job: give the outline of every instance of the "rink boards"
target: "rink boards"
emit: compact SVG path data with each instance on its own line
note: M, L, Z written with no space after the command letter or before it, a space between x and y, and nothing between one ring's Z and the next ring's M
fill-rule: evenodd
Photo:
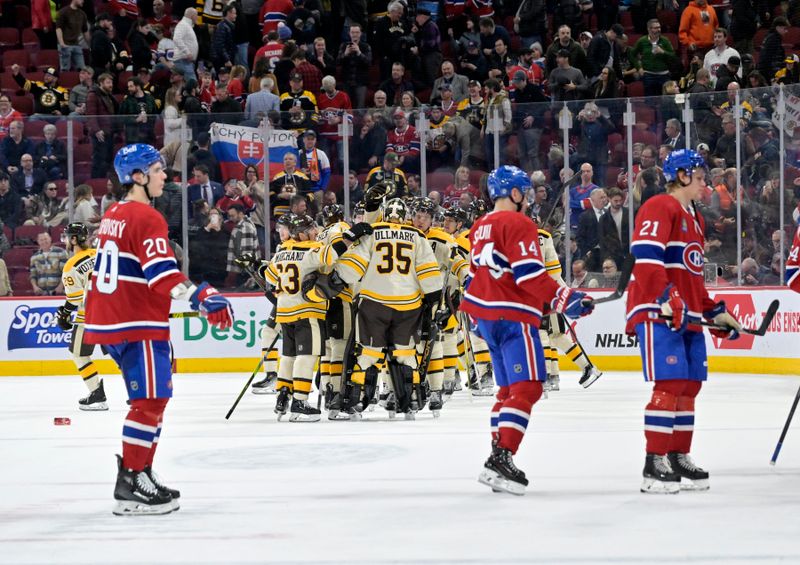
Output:
M781 306L765 337L744 335L735 341L718 340L706 334L710 370L758 374L800 374L800 349L798 339L800 331L800 296L782 287L753 289L719 288L711 291L712 298L726 301L730 310L748 327L758 327L769 302L779 298ZM233 329L223 331L213 328L202 318L172 319L170 328L178 372L250 372L255 368L260 354L260 330L272 305L259 294L230 295L236 317ZM0 318L3 322L0 340L0 376L73 374L75 368L68 351L69 335L58 328L54 312L64 299L28 297L24 299L0 299ZM599 305L593 315L572 323L578 337L595 364L605 370L639 371L641 367L637 338L625 334L624 299ZM111 359L101 355L99 349L94 357L99 360L101 372L117 372ZM173 312L189 311L188 303L173 302ZM569 361L562 359L565 368L573 367ZM606 291L593 294L603 296Z

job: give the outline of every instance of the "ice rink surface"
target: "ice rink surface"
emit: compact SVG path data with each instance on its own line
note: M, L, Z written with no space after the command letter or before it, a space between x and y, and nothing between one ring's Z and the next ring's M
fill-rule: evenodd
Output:
M119 377L106 377L109 412L78 412L75 401L86 392L78 377L0 378L0 564L236 564L273 563L344 564L689 563L800 563L800 418L790 431L777 467L767 465L800 380L789 377L713 375L699 396L693 457L711 473L711 491L665 496L638 493L644 457L642 419L650 388L638 373L607 374L587 391L576 386L577 374L562 374L562 389L536 405L529 431L515 460L532 482L525 497L495 494L475 480L490 449L488 426L490 398L470 399L466 392L458 393L436 421L426 411L415 422L389 421L379 407L362 422L277 423L272 411L275 397L247 394L229 422L223 419L247 375L177 375L154 467L166 482L182 491L180 512L158 517L116 517L110 514L122 423L126 412L124 385ZM71 426L54 426L53 417L70 417Z

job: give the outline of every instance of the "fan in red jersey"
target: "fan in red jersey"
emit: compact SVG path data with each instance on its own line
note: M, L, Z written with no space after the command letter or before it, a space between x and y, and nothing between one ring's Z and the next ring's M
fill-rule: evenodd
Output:
M702 327L696 324L703 317L728 330L710 330L716 337L736 339L742 325L727 311L724 301L713 303L704 285L704 224L702 216L696 212L693 202L700 198L705 188L705 162L694 150L673 151L665 160L663 172L668 182L667 193L654 196L643 205L637 214L631 249L636 261L627 301L627 333L638 335L645 379L654 382L652 397L645 410L646 459L641 490L648 493L677 493L681 489L705 490L709 488L709 473L694 464L689 455L693 435L695 399L707 374L707 355Z
M207 283L196 286L178 270L176 259L168 243L167 225L163 216L151 206L151 200L162 195L166 177L163 160L156 148L145 144L132 144L119 149L114 161L114 167L126 193L122 200L108 209L102 218L97 234L97 256L86 301L85 342L103 345L120 368L128 391L131 406L123 426L123 456L118 458L118 473L114 495L116 503L113 513L119 515L165 514L178 509L179 491L166 487L152 470L153 459L161 431L164 410L172 392L169 316L171 299L188 300L195 311L199 310L211 324L225 330L233 324L233 313L229 301Z
M478 219L470 231L470 269L461 308L476 320L477 332L488 344L496 382L499 388L491 415L492 451L478 480L495 490L522 496L528 483L524 473L516 467L512 459L525 433L532 408L542 395L542 384L546 379L545 357L538 331L543 312L548 308L574 318L589 314L593 308L592 300L584 294L567 287L561 287L547 274L538 240L538 227L525 213L527 206L526 191L531 186L526 172L514 166L501 166L489 175L487 187L495 209Z

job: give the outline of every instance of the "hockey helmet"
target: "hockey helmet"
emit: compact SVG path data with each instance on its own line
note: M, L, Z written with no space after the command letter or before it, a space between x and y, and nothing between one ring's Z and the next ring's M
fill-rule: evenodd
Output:
M531 185L528 175L521 169L515 166L504 165L493 170L488 177L487 186L488 193L490 198L493 202L499 198L509 197L513 189L516 188L524 194Z
M473 222L474 221L489 212L486 203L483 199L475 199L470 205L469 211L472 217Z
M428 214L433 219L438 211L439 207L432 199L426 197L422 197L415 200L414 211L416 213L422 212Z
M469 220L468 212L461 207L456 205L444 211L444 217L452 219L462 224L466 224Z
M146 174L154 163L160 163L165 167L165 163L161 155L152 145L146 144L131 144L123 147L117 152L114 161L114 168L121 184L126 185L134 183L132 176L137 171Z
M294 213L289 212L282 215L275 221L278 226L282 226L288 228L292 225L292 221L295 215Z
M342 206L338 204L331 204L323 207L321 214L324 222L324 226L328 226L336 222L344 220L344 210Z
M362 216L366 213L365 206L363 202L359 202L354 205L353 210L353 215L356 216Z
M83 245L87 240L89 236L89 232L88 228L85 224L78 222L74 222L67 225L61 235L61 242L66 243L70 241L72 237L75 237L79 245Z
M408 208L405 202L399 198L394 198L385 203L383 210L383 220L402 224L405 223L408 216Z
M294 215L289 226L289 230L292 237L297 237L301 234L307 232L312 229L317 227L315 220L310 215L305 214L301 215Z
M704 168L706 164L702 156L692 149L680 149L670 153L664 161L663 172L665 178L668 183L677 180L678 171L683 170L691 177L692 170L699 168Z

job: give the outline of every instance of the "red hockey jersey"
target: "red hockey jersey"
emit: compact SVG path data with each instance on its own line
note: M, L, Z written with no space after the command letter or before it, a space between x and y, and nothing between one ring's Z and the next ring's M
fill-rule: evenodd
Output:
M667 194L662 194L650 198L637 213L631 246L631 251L636 258L632 279L628 289L626 331L630 334L635 333L635 325L649 319L656 319L661 310L656 300L661 296L669 283L673 284L687 305L690 325L692 320L700 320L704 312L710 310L714 304L707 292L704 281L704 222L702 217L693 210L686 210L677 199ZM695 331L701 331L700 326L690 326Z
M401 131L396 128L387 132L386 152L393 151L399 156L403 156L407 155L414 156L418 156L420 152L420 141L413 126L408 125L405 130Z
M324 138L337 141L342 139L338 132L339 123L345 110L352 111L352 104L348 94L342 91L337 91L335 95L331 97L325 92L321 92L317 99L318 108L320 116L319 134Z
M94 270L86 298L85 339L87 343L102 344L117 344L124 341L169 340L170 290L187 279L178 269L176 260L168 242L166 221L160 213L150 206L138 202L122 201L108 209L102 219L97 234L98 244Z
M538 228L533 221L521 213L506 211L498 211L484 215L471 228L469 238L471 244L469 273L461 308L473 317L488 320L508 320L528 323L538 328L545 307L555 296L559 284L547 274L538 240Z
M799 226L795 232L789 257L786 264L785 279L787 286L796 292L800 292L800 228Z
M267 0L262 6L259 15L260 20L262 23L262 37L271 31L277 31L278 23L282 22L285 23L287 16L291 13L294 8L293 0Z

